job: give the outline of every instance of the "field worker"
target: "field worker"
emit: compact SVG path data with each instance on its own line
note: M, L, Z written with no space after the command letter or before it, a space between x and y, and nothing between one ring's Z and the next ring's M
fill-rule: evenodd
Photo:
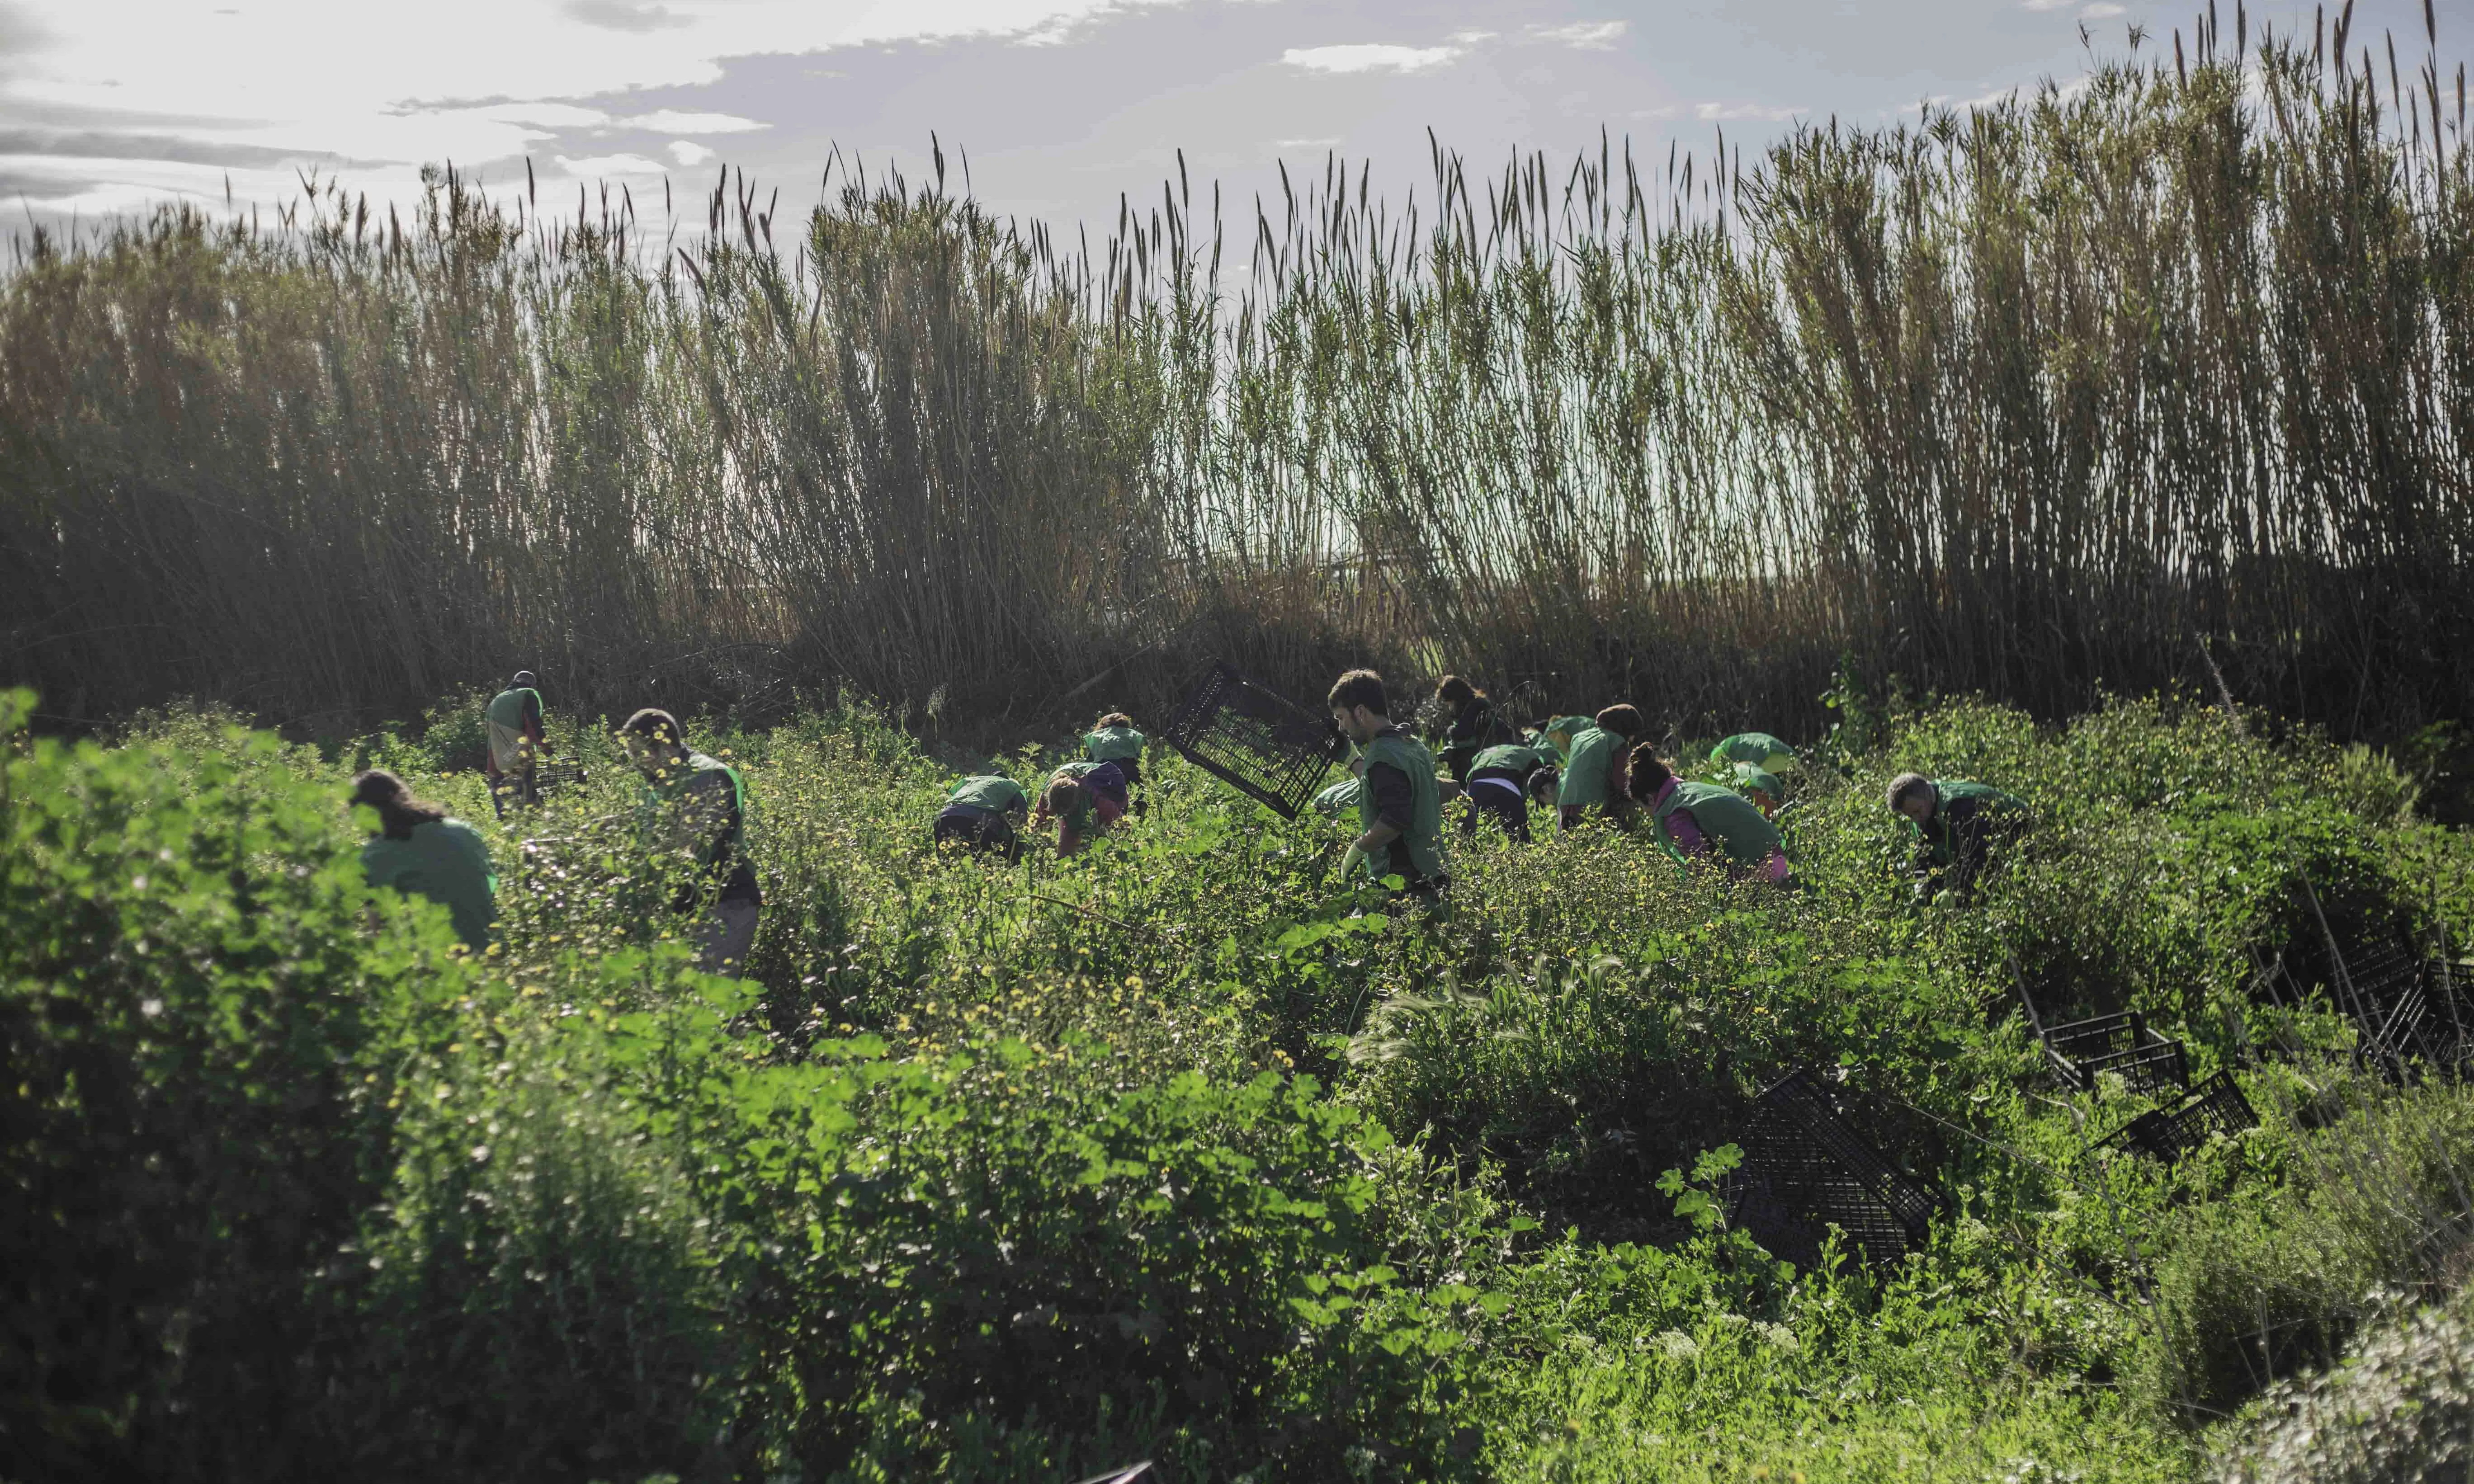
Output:
M1078 854L1087 841L1107 831L1126 812L1128 802L1127 784L1117 763L1071 763L1056 771L1042 794L1032 826L1037 829L1053 817L1058 821L1057 850L1060 857Z
M1464 790L1470 805L1463 818L1464 834L1474 837L1480 814L1496 822L1513 840L1526 843L1532 838L1528 813L1533 781L1540 772L1553 776L1550 754L1542 748L1521 744L1503 744L1483 749L1474 754Z
M1363 784L1361 778L1351 776L1318 792L1310 802L1310 807L1326 817L1335 818L1357 809L1363 791Z
M1635 802L1653 818L1660 842L1677 861L1689 865L1700 862L1717 865L1738 877L1785 884L1791 877L1780 832L1750 802L1722 785L1679 779L1649 744L1634 749L1628 768L1628 786Z
M1559 718L1548 730L1549 740L1561 739L1558 749L1563 760L1558 791L1559 829L1567 831L1577 827L1593 808L1619 824L1626 822L1631 802L1625 785L1626 749L1647 728L1637 709L1626 703L1605 708L1576 729L1570 726L1580 718Z
M1774 818L1784 800L1784 790L1779 778L1769 772L1750 762L1737 762L1732 765L1731 774L1734 787L1751 801L1766 818Z
M539 756L550 751L544 728L543 706L534 673L527 670L516 672L508 688L497 695L485 706L485 727L488 743L485 769L495 806L502 818L508 801L526 805L539 802L534 774Z
M620 727L620 740L645 781L643 804L663 852L689 861L694 873L672 908L683 913L702 906L706 914L699 936L699 967L709 972L738 974L742 970L757 929L762 904L761 887L744 849L745 788L738 771L719 760L687 749L678 720L666 710L644 707Z
M1009 864L1019 862L1022 847L1014 826L1028 816L1031 805L1025 790L1012 778L998 775L979 775L963 778L949 792L946 804L935 820L933 837L937 846L957 845L977 854L1001 853Z
M1736 764L1747 764L1774 776L1783 776L1795 767L1796 755L1792 748L1776 737L1760 732L1744 732L1726 737L1711 748L1710 759L1722 767Z
M1373 671L1361 669L1345 673L1329 691L1326 704L1340 731L1360 750L1363 762L1358 815L1362 832L1344 855L1341 868L1345 876L1362 860L1375 882L1395 874L1404 880L1404 889L1432 901L1449 882L1443 853L1440 785L1432 754L1409 732L1392 722L1383 682Z
M1138 814L1144 811L1144 802L1136 792L1142 788L1141 761L1147 739L1134 726L1130 716L1122 712L1110 712L1100 717L1084 739L1086 760L1095 763L1116 763L1123 777L1132 811Z
M1448 674L1439 682L1434 695L1443 718L1428 738L1439 744L1435 754L1444 777L1466 784L1476 754L1489 744L1506 739L1510 730L1498 721L1492 699L1463 677Z
M356 775L352 803L376 810L381 832L365 845L360 857L369 884L433 900L448 907L456 935L475 955L486 950L494 918L496 878L486 843L473 826L412 796L399 777L385 770L369 770Z
M2001 790L1974 781L1931 779L1907 772L1891 780L1885 799L1891 810L1904 819L1917 847L1917 896L1925 900L1946 890L1957 903L1965 903L1998 853L2025 831L2031 813L2025 802Z

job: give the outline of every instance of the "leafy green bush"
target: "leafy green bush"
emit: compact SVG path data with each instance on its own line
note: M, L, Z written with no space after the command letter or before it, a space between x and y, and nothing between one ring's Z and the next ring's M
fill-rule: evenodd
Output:
M2251 1409L2249 1428L2214 1463L2214 1475L2227 1484L2373 1484L2377 1481L2462 1478L2474 1465L2474 1289L2448 1303L2384 1323L2348 1354L2341 1369L2276 1388Z

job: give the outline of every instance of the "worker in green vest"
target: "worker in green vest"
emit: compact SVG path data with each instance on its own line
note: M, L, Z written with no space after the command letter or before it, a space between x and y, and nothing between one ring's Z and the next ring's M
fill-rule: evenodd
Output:
M1127 786L1130 811L1139 815L1145 811L1141 764L1147 739L1126 712L1111 712L1102 715L1084 739L1086 760L1095 763L1116 763Z
M1053 817L1058 821L1057 852L1060 857L1077 855L1091 839L1106 833L1127 811L1129 794L1119 763L1084 761L1069 763L1056 770L1044 789L1031 824L1035 830Z
M1495 822L1511 839L1525 843L1531 840L1529 810L1533 780L1540 772L1553 773L1550 752L1525 744L1503 744L1482 749L1472 755L1464 786L1469 807L1463 817L1464 834L1473 837L1481 815Z
M1913 772L1895 777L1886 790L1887 805L1906 822L1915 847L1916 896L1928 900L1946 892L1956 905L1967 903L1978 882L2002 852L2024 833L2031 818L2027 802L1993 786L1961 779L1931 779Z
M1429 742L1436 745L1436 754L1443 778L1467 785L1476 755L1489 746L1511 741L1514 735L1508 724L1502 721L1492 699L1464 677L1447 674L1438 684L1434 697L1438 720L1428 733Z
M1660 842L1676 860L1684 864L1707 863L1721 867L1738 878L1788 884L1792 875L1780 832L1749 801L1722 785L1680 779L1648 744L1634 750L1628 766L1628 786L1635 801L1653 820Z
M1782 776L1795 768L1796 755L1792 748L1770 734L1759 732L1743 732L1727 737L1713 746L1710 754L1710 760L1720 765L1748 764L1774 776Z
M687 748L677 718L665 710L647 707L635 713L620 727L619 739L645 782L642 806L659 854L684 864L688 874L673 903L673 911L702 914L698 930L699 967L709 972L741 974L761 916L762 891L743 844L747 793L738 771L722 761Z
M494 806L502 818L509 803L528 805L538 802L536 768L539 757L549 751L544 721L543 705L532 671L517 671L508 688L492 699L484 709L487 749L484 771L491 789Z
M363 847L360 859L369 884L433 900L447 907L456 935L475 955L486 951L495 916L496 876L486 844L474 827L414 797L397 775L385 770L368 770L354 777L352 803L376 810L381 830Z
M1733 786L1754 803L1765 818L1773 818L1784 801L1784 789L1780 779L1767 770L1750 762L1734 762L1730 770Z
M1326 704L1338 728L1361 753L1359 818L1362 832L1342 858L1344 876L1362 860L1374 881L1399 876L1406 890L1432 901L1449 882L1442 846L1441 791L1434 757L1413 734L1391 721L1384 682L1374 671L1361 669L1345 673L1329 691Z
M1310 807L1328 818L1336 818L1345 813L1355 813L1363 793L1363 779L1352 776L1321 790L1310 800Z
M1028 817L1031 803L1027 793L1013 778L994 774L964 777L949 790L946 804L934 823L933 839L938 847L954 846L977 854L998 853L1010 864L1019 862L1023 846L1014 826Z
M1593 809L1619 825L1628 823L1631 802L1625 783L1626 750L1646 729L1645 721L1635 706L1621 704L1604 708L1586 722L1566 716L1549 724L1546 734L1562 758L1558 788L1559 830L1567 831L1578 826Z

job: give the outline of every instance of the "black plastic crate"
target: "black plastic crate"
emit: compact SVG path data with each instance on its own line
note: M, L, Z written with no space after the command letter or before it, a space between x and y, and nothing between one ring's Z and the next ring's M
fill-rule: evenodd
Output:
M2258 1125L2258 1118L2229 1071L2221 1071L2205 1081L2171 1108L2152 1111L2139 1115L2101 1142L2100 1147L2109 1146L2145 1154L2172 1162L2219 1133L2228 1137Z
M2448 966L2436 963L2418 966L2419 972L2380 999L2370 1000L2367 1007L2379 1017L2375 1026L2366 1022L2358 1049L2365 1059L2401 1073L2406 1063L2416 1060L2453 1072L2474 1059L2474 1005L2469 1005Z
M1226 662L1215 662L1166 728L1163 738L1190 761L1287 818L1294 819L1310 802L1332 764L1345 754L1346 744L1329 719L1310 713L1247 678Z
M2180 1041L2152 1031L2139 1012L2122 1012L2040 1029L2049 1063L2067 1084L2083 1091L2094 1091L2100 1072L2115 1071L2135 1090L2153 1091L2169 1087L2185 1089L2189 1084L2187 1050Z
M1940 1195L1903 1172L1845 1122L1822 1081L1799 1070L1762 1091L1743 1140L1744 1160L1734 1185L1730 1217L1775 1256L1807 1268L1816 1263L1828 1227L1838 1226L1868 1263L1891 1260L1922 1248L1931 1219L1944 1206Z

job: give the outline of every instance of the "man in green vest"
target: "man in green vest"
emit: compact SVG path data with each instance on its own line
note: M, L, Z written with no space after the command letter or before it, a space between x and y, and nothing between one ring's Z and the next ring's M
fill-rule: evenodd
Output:
M1361 669L1345 673L1328 692L1327 706L1339 730L1360 750L1362 764L1358 816L1362 831L1342 860L1345 876L1363 861L1374 881L1399 876L1406 890L1433 901L1448 882L1442 843L1441 792L1434 758L1423 744L1390 719L1384 682L1374 671Z
M1759 879L1782 885L1791 884L1791 873L1780 832L1749 801L1725 786L1678 778L1650 745L1634 750L1628 771L1628 786L1635 801L1652 816L1661 844L1681 864L1703 862L1718 865L1739 879Z
M632 715L620 728L620 740L644 780L643 807L660 854L686 863L690 874L673 904L673 911L704 913L699 934L699 967L712 973L741 973L757 928L762 903L761 888L744 848L745 788L738 771L724 762L686 748L677 718L665 710L647 707Z
M544 728L543 706L532 671L517 671L508 688L496 696L484 708L488 746L484 769L495 807L502 818L509 802L528 805L539 802L535 774L538 757L550 750Z
M1946 890L1954 903L1963 904L1971 898L1976 885L2002 850L2025 831L2031 813L2025 801L1989 785L1960 779L1931 779L1912 772L1894 778L1885 793L1888 806L1906 821L1916 850L1917 897L1928 900Z

